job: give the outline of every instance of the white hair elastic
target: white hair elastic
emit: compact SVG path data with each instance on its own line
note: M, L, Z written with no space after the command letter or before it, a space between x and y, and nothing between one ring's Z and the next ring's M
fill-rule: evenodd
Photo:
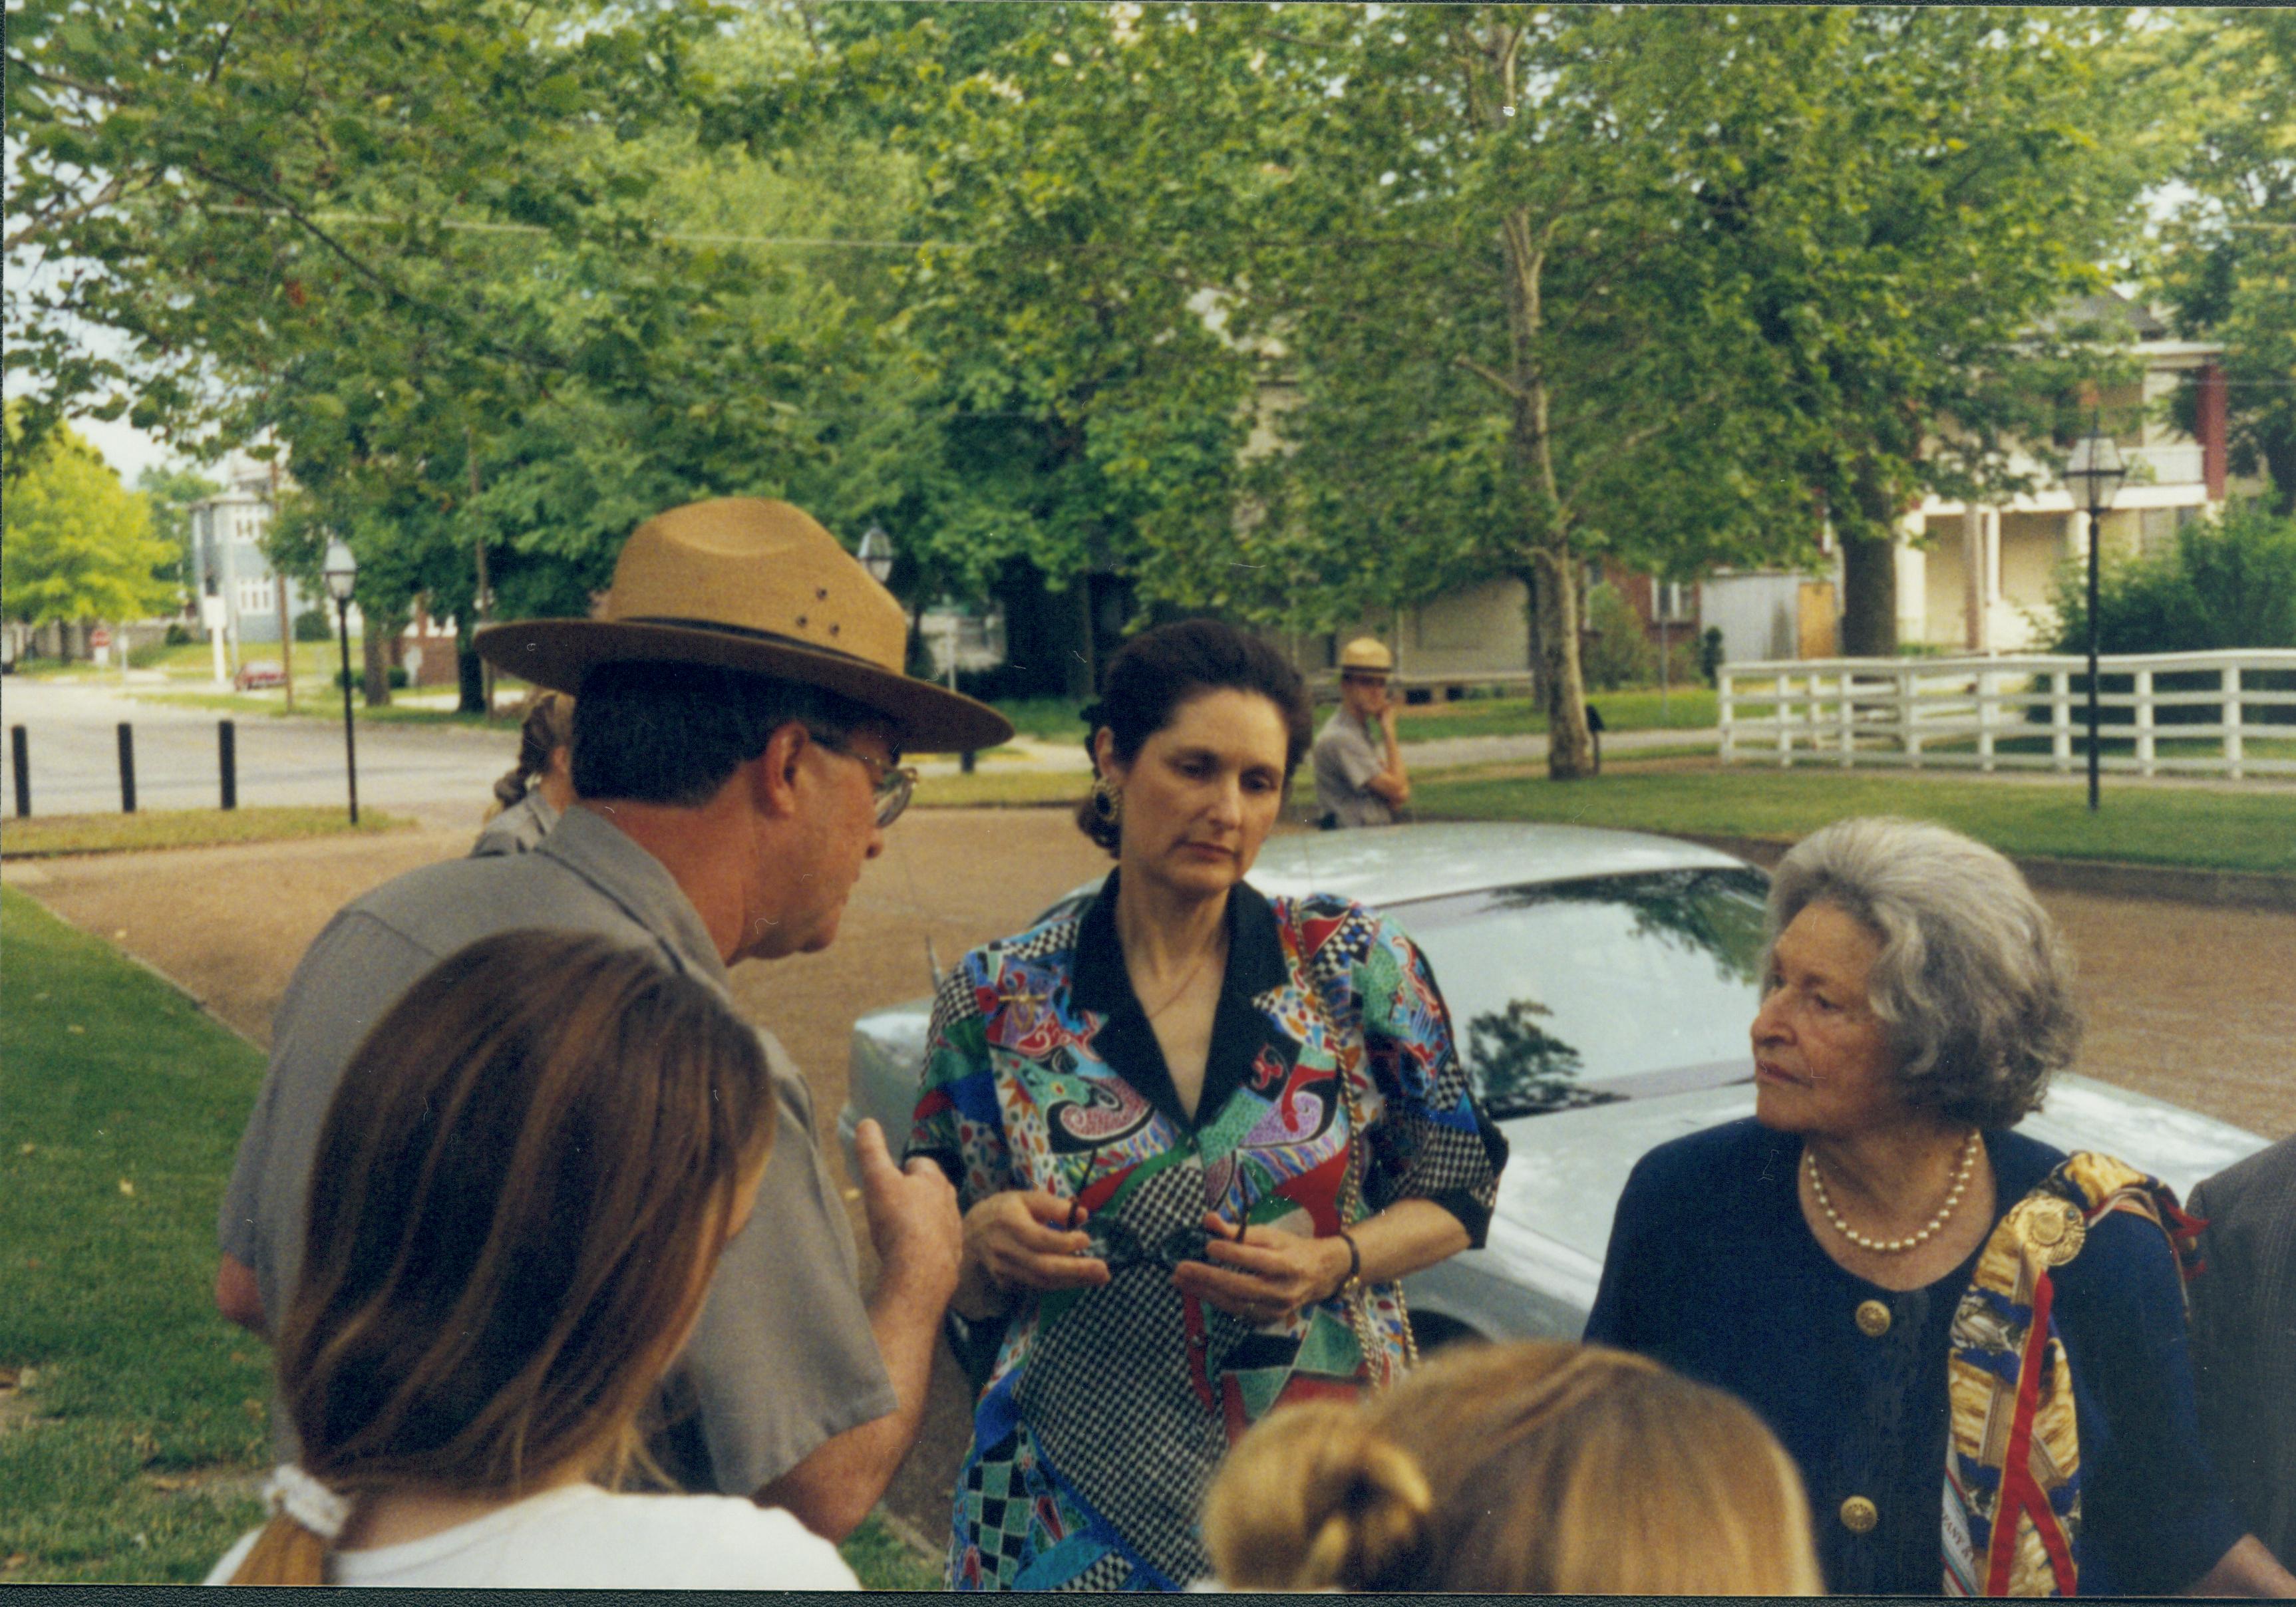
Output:
M331 1542L339 1537L349 1515L350 1503L294 1464L275 1466L265 1488L264 1496L267 1510L273 1516L284 1515L322 1538Z

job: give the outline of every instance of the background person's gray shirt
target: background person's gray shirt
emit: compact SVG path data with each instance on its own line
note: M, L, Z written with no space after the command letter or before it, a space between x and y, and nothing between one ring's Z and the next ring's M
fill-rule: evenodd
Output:
M1365 789L1365 783L1387 768L1383 739L1374 742L1363 725L1343 704L1321 728L1312 750L1318 812L1332 815L1341 828L1394 824L1395 815L1385 800Z
M222 1203L220 1248L255 1270L268 1328L275 1334L302 1256L310 1175L322 1125L348 1060L367 1031L412 983L452 953L488 935L527 927L590 932L657 953L665 965L726 992L726 972L698 914L669 873L634 840L586 808L570 809L533 853L448 861L399 876L340 911L300 962L275 1016L272 1058ZM695 1331L664 1383L666 1400L697 1415L708 1467L671 1444L676 1472L727 1494L750 1495L786 1472L827 1439L894 1411L898 1406L858 1291L857 1254L849 1221L815 1141L810 1091L777 1041L760 1030L780 1100L776 1136L750 1225L726 1246ZM293 1457L293 1431L275 1401L275 1436L283 1458Z
M484 823L472 850L472 857L522 854L538 847L562 813L545 798L538 784L531 787L519 802L506 808Z

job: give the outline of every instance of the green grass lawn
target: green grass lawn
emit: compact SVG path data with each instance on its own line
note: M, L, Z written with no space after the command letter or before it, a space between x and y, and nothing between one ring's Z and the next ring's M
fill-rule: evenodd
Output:
M1090 775L1080 772L980 772L969 775L959 774L924 776L917 783L914 801L919 808L1042 807L1074 803L1084 796L1090 784Z
M1548 727L1542 704L1528 697L1461 700L1451 703L1435 702L1409 707L1400 713L1397 726L1400 741L1411 742L1472 736L1544 734ZM1587 701L1601 712L1607 731L1711 728L1717 721L1718 698L1713 689L1702 685L1673 688L1663 697L1656 687L1589 693Z
M256 807L234 809L200 808L11 818L0 825L0 855L12 858L198 847L277 840L351 832L373 833L412 825L412 820L372 809L363 811L357 825L350 824L345 808L332 807Z
M266 1349L214 1314L215 1216L237 1136L261 1076L262 1056L160 980L54 918L14 890L0 890L0 1368L33 1370L17 1406L29 1418L0 1437L0 1553L29 1559L6 1577L18 1580L196 1582L233 1539L261 1516L251 1494L211 1496L209 1478L252 1473L266 1461ZM193 1488L163 1488L192 1475Z
M13 888L0 894L0 1581L194 1583L262 1513L252 1488L268 1462L266 1349L213 1311L216 1214L239 1135L262 1075L262 1056L155 976L57 919ZM939 1570L873 1518L843 1548L865 1586L919 1589L939 1584Z
M497 730L514 725L526 685L498 677L496 685L496 712L491 720L482 714L400 703L369 709L354 692L353 716L359 724L433 726L455 725ZM283 699L278 693L237 693L167 691L130 688L136 701L214 711L221 714L287 717ZM340 690L330 684L317 687L299 686L295 717L340 722L342 706Z
M1496 697L1432 702L1406 707L1398 717L1398 734L1405 742L1480 735L1540 734L1547 728L1542 706L1528 697ZM1713 727L1717 717L1717 693L1703 685L1672 689L1663 700L1656 687L1589 693L1589 701L1600 709L1609 731L1660 728L1702 729ZM1013 722L1019 734L1045 740L1081 742L1085 732L1078 701L1063 698L1037 698L1000 701L995 706ZM1330 704L1318 708L1318 724L1329 716Z
M1883 772L1713 768L1626 774L1568 783L1552 782L1539 770L1518 767L1450 772L1414 783L1414 801L1419 818L1536 820L1651 831L1789 840L1847 815L1896 814L1935 820L2013 855L2296 874L2296 791L2234 791L2121 785L2105 778L2102 810L2092 817L2078 780L2052 783Z
M173 645L159 644L137 650L130 661L135 668L157 668L175 677L209 679L213 675L213 648L203 634L197 642ZM325 641L293 643L293 670L299 690L306 680L327 681L340 669L340 646L332 629ZM283 661L280 645L275 643L242 643L239 662ZM355 672L361 664L362 638L355 633L349 641L351 660ZM226 659L227 671L233 660L227 646Z

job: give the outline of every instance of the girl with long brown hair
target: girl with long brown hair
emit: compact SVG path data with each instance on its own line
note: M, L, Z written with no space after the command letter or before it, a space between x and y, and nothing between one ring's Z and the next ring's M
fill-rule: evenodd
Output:
M277 1342L278 1388L301 1449L270 1483L271 1521L237 1544L209 1577L217 1584L838 1588L856 1582L833 1548L786 1514L737 1497L614 1493L639 1451L635 1422L695 1322L718 1253L746 1220L773 1137L775 1102L758 1038L709 988L595 937L517 931L477 942L440 963L377 1023L348 1065L328 1116L314 1171L303 1272Z

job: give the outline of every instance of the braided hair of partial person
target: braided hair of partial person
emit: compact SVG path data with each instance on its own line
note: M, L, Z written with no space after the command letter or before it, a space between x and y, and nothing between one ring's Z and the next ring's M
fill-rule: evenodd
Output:
M497 813L520 803L539 777L547 772L554 750L571 746L574 699L563 693L546 690L537 692L529 702L521 726L517 762L492 785Z

